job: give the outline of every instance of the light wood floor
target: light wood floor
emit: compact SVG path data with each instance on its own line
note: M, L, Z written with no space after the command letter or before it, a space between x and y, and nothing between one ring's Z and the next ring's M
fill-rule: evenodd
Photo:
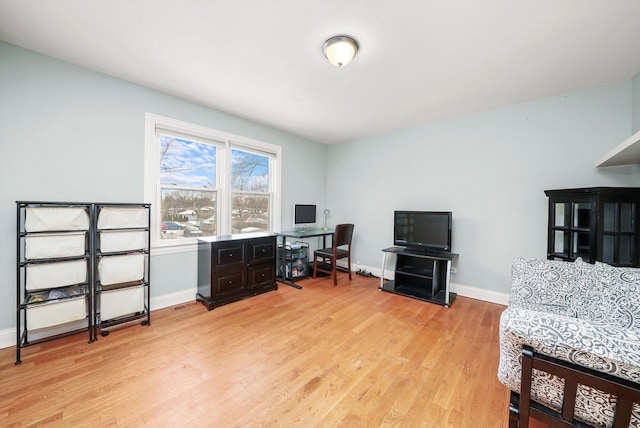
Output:
M23 349L23 364L16 366L14 348L0 349L0 426L80 426L95 427L124 426L181 427L392 427L507 427L508 391L497 381L498 347L498 319L504 307L459 296L449 308L378 291L378 280L356 276L350 283L343 274L335 288L329 279L302 280L302 291L280 284L278 290L208 311L197 301L153 312L151 327L136 325L117 330L90 345L83 334Z

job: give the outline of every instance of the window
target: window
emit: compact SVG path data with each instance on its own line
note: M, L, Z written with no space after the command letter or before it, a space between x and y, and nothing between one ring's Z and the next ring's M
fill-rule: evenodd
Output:
M274 232L280 223L280 147L274 145L147 113L146 122L145 165L145 200L152 204L152 247L157 248L170 248L174 250L194 243L198 237L255 232L259 231Z

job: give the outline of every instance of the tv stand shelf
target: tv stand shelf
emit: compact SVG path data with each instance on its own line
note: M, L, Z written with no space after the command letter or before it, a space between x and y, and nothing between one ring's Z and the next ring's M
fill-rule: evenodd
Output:
M389 292L450 307L457 294L450 292L449 284L451 263L459 255L451 252L429 252L403 247L390 247L383 250L382 272L384 273L387 253L396 254L396 262L394 279L385 283L384 275L381 275L380 290Z

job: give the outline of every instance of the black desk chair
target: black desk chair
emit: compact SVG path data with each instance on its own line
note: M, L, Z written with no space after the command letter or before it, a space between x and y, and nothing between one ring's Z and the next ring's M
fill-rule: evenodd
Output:
M337 285L337 267L336 262L340 259L347 258L347 264L349 279L352 280L351 265L351 246L354 224L340 224L336 226L333 241L333 246L330 248L319 249L314 252L313 277L316 278L317 271L329 274L333 277L334 286ZM323 264L330 263L330 270L320 268L318 264L318 259L321 259ZM346 249L340 247L348 246Z

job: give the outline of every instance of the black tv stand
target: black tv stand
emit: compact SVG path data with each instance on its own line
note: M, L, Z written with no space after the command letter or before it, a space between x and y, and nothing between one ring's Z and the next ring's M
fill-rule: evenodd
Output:
M381 290L413 298L443 305L449 307L457 295L451 292L449 283L450 275L451 261L458 257L458 254L443 251L439 252L424 251L405 247L391 247L382 250L383 254L382 272L380 286ZM397 254L394 279L385 283L384 276L384 270L387 253Z

